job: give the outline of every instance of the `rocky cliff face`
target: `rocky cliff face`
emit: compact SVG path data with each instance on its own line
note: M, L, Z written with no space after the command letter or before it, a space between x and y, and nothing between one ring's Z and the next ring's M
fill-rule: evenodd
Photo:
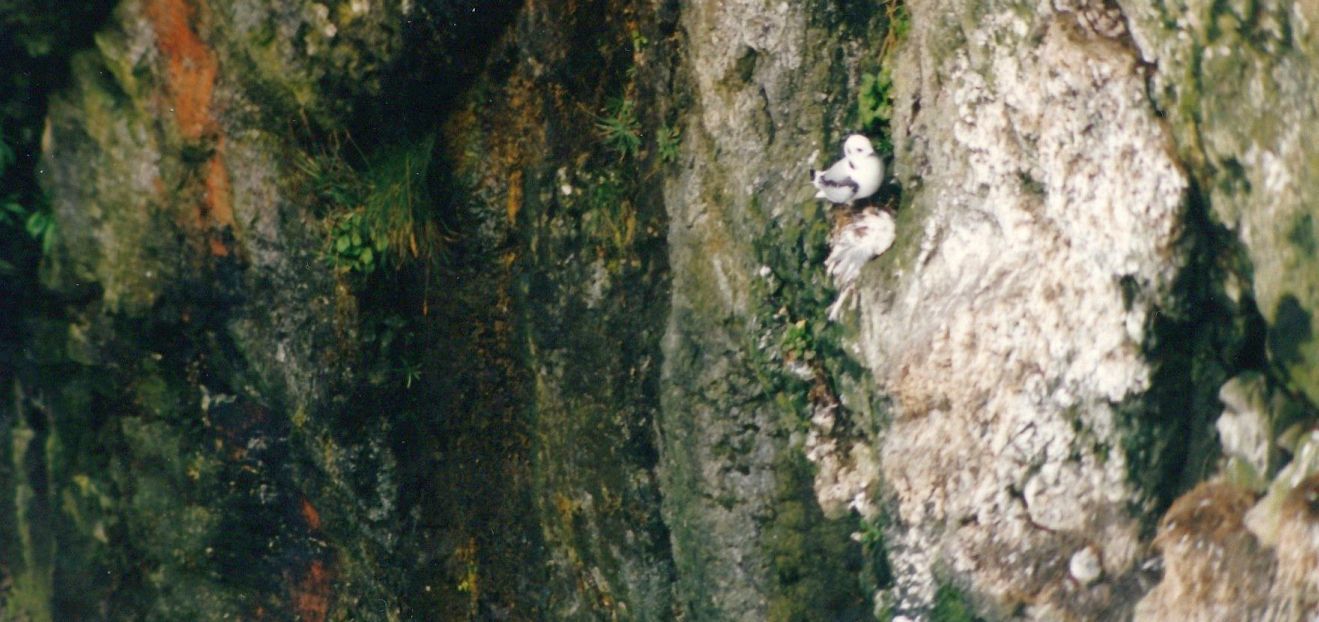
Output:
M1185 231L1187 180L1170 153L1169 137L1146 100L1141 65L1122 41L1122 15L1098 6L1025 15L991 5L968 8L933 4L913 6L913 33L898 75L899 177L912 190L906 244L886 258L888 277L863 291L859 340L867 365L895 400L893 421L881 440L882 481L889 482L897 517L892 544L897 565L913 569L899 581L899 607L931 600L936 566L974 587L988 610L1004 615L1028 606L1034 616L1090 618L1122 606L1143 556L1139 518L1153 506L1163 471L1177 458L1163 447L1140 447L1140 427L1151 426L1153 436L1174 436L1167 419L1195 416L1191 407L1169 416L1150 397L1161 355L1143 347L1158 337L1154 318L1178 304L1174 281L1188 269L1193 233ZM1096 586L1069 576L1069 559L1097 558L1104 581ZM1216 351L1189 354L1212 361ZM936 15L961 15L942 22Z
M87 42L58 65L67 80L44 91L44 129L26 115L27 177L43 189L55 228L40 261L40 283L0 270L10 320L1 335L0 601L5 619L642 619L1040 619L1306 619L1319 607L1316 560L1313 314L1310 154L1314 41L1308 9L1263 3L857 1L676 3L663 0L237 2L121 0ZM896 173L873 201L896 210L898 242L866 267L838 322L826 317L838 294L822 266L834 223L848 217L813 200L808 171L834 161L844 135L859 128L876 140ZM15 237L0 247L10 267L36 247ZM14 33L37 31L0 3Z

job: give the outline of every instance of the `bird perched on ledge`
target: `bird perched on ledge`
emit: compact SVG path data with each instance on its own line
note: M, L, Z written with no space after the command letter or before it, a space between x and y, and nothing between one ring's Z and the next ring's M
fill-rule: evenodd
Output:
M836 321L846 307L847 301L855 293L857 280L863 267L872 259L881 255L891 247L896 237L896 225L893 213L886 209L868 207L858 213L844 215L845 221L834 232L830 240L831 251L825 262L827 272L840 292L838 298L828 309L828 316L831 321Z
M885 209L876 210L872 206L861 211L835 231L830 240L831 251L825 262L828 273L840 288L845 288L856 280L862 267L871 259L884 253L891 247L896 237L896 226L893 213Z
M819 191L815 197L825 199L835 204L843 204L852 205L855 201L869 197L877 191L883 179L884 167L868 138L859 134L851 134L844 143L844 158L836 163L825 171L812 171L812 183Z

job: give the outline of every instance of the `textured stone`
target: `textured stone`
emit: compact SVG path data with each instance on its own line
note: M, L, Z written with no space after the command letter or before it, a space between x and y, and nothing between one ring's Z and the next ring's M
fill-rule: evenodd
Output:
M1225 454L1239 458L1251 467L1253 471L1261 476L1270 472L1271 457L1277 452L1273 446L1273 429L1265 379L1259 374L1234 378L1220 388L1219 397L1226 408L1215 424Z
M1074 553L1069 560L1069 571L1072 577L1082 585L1087 586L1101 577L1103 571L1102 563L1097 554L1095 548L1087 546Z
M302 147L289 119L297 113L340 124L355 98L371 94L376 77L399 48L397 3L358 15L318 48L292 44L279 55L252 58L251 4L177 0L122 1L90 48L73 57L69 86L51 95L38 179L47 191L58 235L42 266L43 282L67 308L59 319L44 319L67 340L39 340L40 366L23 374L43 398L31 406L51 421L40 490L63 507L45 544L60 552L52 572L57 594L43 606L56 619L103 617L174 619L246 618L268 613L324 621L333 602L346 611L375 585L332 585L331 578L348 575L364 544L335 539L324 525L343 516L325 507L324 471L304 478L303 466L343 448L330 443L324 452L309 452L290 431L314 416L320 426L338 411L343 385L358 379L348 347L357 315L321 254L324 233L310 213L294 157ZM255 16L271 34L301 32L320 15L312 2L268 6ZM375 484L391 477L387 459L365 459ZM380 442L379 429L362 435L352 452ZM336 75L348 80L332 95L323 83ZM349 511L380 512L380 506L365 500ZM274 91L304 93L302 99L274 97Z
M1312 104L1316 81L1316 37L1313 8L1303 3L1217 3L1199 0L1156 2L1122 0L1121 4L1131 23L1132 35L1145 61L1163 68L1154 74L1150 92L1166 115L1178 148L1202 187L1214 215L1244 245L1253 269L1252 290L1259 309L1269 323L1269 354L1288 371L1288 376L1312 401L1319 396L1319 343L1314 338L1317 289L1311 277L1319 267L1312 206L1319 200L1319 186L1309 182L1319 168L1319 158L1309 144L1319 127L1319 112Z
M1265 495L1255 507L1251 509L1244 520L1254 534L1263 542L1271 546L1279 546L1279 531L1284 523L1288 514L1284 509L1295 493L1312 476L1319 472L1319 433L1312 432L1299 441L1294 456L1289 464L1280 470L1269 486Z
M1318 397L1313 174L1315 11L1307 4L1206 0L841 2L594 0L571 2L124 0L52 98L40 172L60 234L42 269L51 307L24 312L26 366L0 414L0 617L176 619L864 619L1306 619L1317 609L1313 401ZM855 305L839 305L825 265L830 230L849 218L813 200L807 172L831 161L884 59L895 58L892 135L895 151L896 240L880 258L856 262ZM364 188L393 151L426 155L418 214L435 219L435 245L369 275L337 271L325 254L332 213L361 205L328 205L307 160L336 156ZM1171 501L1152 543L1149 528Z
M1319 474L1313 474L1292 489L1282 508L1282 523L1278 531L1276 551L1278 562L1277 580L1272 588L1271 596L1277 607L1294 619L1310 620L1319 614L1319 573L1315 573L1319 565Z
M866 448L840 432L865 427L849 413L837 412L838 430L825 439L815 427L812 458L825 467L813 478L793 436L793 419L809 425L808 386L775 351L781 319L774 296L790 291L824 289L823 255L810 248L811 264L793 254L800 243L786 232L827 226L813 204L809 173L820 153L836 154L844 132L843 120L854 104L848 92L859 82L859 66L881 41L861 37L863 31L877 34L878 16L861 9L846 15L828 3L742 0L684 5L682 16L693 106L683 120L681 167L664 181L673 298L664 343L662 413L659 422L665 518L672 532L679 603L691 619L810 619L847 616L871 609L857 592L855 574L838 561L857 554L843 497L870 507L866 492L875 471ZM783 309L793 323L824 325L826 299ZM824 519L815 494L821 495L833 520ZM767 379L784 376L790 386L780 389ZM801 410L783 405L796 399L802 403Z
M1270 611L1268 593L1275 571L1275 562L1242 523L1243 514L1254 502L1253 493L1224 483L1210 482L1199 486L1179 499L1162 519L1155 543L1163 555L1164 577L1160 584L1143 598L1135 610L1135 620L1172 620L1205 621L1233 619L1250 620L1278 619Z
M894 419L879 448L883 479L897 509L889 541L898 573L898 609L920 611L934 600L937 567L967 582L992 611L1011 611L1023 605L1083 618L1123 606L1122 597L1077 599L1064 588L1071 540L1083 538L1097 545L1105 574L1117 581L1132 571L1140 553L1139 516L1128 511L1144 494L1129 480L1124 431L1114 407L1150 389L1152 367L1141 352L1152 318L1169 300L1171 286L1185 260L1175 244L1181 232L1187 180L1169 151L1169 138L1144 93L1144 73L1133 51L1066 8L998 3L912 2L912 31L895 76L897 175L912 197L899 218L899 243L862 278L859 347L878 384L895 398Z

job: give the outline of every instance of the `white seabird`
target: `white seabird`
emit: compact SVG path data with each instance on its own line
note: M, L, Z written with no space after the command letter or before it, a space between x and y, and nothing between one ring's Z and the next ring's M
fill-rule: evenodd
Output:
M824 171L812 171L812 183L819 191L815 197L825 199L835 204L851 204L855 201L869 197L877 191L883 179L884 167L882 162L875 152L869 139L859 133L848 136L844 144L844 158Z
M887 210L877 210L868 207L836 232L831 239L831 251L825 262L827 271L840 291L839 297L828 309L829 320L836 320L855 289L855 283L863 266L873 258L882 254L890 248L896 238L896 224L892 213Z

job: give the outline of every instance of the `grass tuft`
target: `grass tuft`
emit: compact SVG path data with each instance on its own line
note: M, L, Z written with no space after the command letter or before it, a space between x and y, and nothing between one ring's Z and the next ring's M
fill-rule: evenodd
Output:
M415 141L386 146L366 160L362 166L354 167L342 156L343 146L336 146L318 155L306 155L298 165L319 205L327 230L326 259L345 272L369 274L383 266L400 267L411 261L436 257L443 252L447 237L439 220L433 216L432 202L428 192L428 178L435 138L433 133Z

